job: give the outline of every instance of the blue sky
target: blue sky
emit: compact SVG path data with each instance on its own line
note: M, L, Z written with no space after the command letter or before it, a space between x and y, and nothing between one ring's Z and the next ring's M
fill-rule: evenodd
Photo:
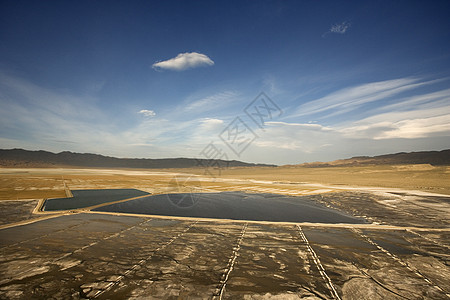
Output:
M450 1L438 1L154 1L0 1L0 148L42 149L57 152L65 150L96 153L121 157L206 157L211 145L227 158L255 162L286 164L330 160L360 155L374 155L404 151L439 150L450 148ZM267 115L261 127L243 111L263 91L282 112ZM243 136L243 151L233 151L234 145L223 136L236 123L238 116L253 139L247 145Z

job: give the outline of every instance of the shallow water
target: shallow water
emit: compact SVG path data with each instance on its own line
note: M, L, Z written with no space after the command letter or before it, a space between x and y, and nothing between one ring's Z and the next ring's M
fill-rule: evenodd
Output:
M45 211L66 210L87 207L104 203L112 202L140 196L148 195L150 193L134 189L102 189L98 190L72 190L73 198L60 198L50 199L46 200L43 209Z
M248 194L241 192L224 192L221 193L166 194L150 196L97 208L96 211L129 213L189 217L228 219L243 220L265 221L331 223L351 223L355 224L366 223L365 219L357 218L330 208L325 207L306 196L302 197L293 197L270 194Z

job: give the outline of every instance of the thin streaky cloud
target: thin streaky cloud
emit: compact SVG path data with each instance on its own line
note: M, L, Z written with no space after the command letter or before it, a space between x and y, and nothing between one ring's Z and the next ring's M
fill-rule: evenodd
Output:
M177 71L181 71L194 68L210 66L214 65L214 61L207 56L207 55L195 52L188 52L184 53L179 53L176 57L166 60L154 63L152 66L154 70L159 70L163 69Z
M376 82L364 84L349 88L339 90L321 98L307 102L307 103L300 105L290 117L295 117L315 114L327 111L334 110L328 117L351 111L360 107L361 105L385 99L396 95L403 92L434 83L437 81L428 81L418 82L418 79L410 78L402 78L404 79L399 79Z
M394 123L392 129L388 131L387 130L377 136L374 137L375 140L385 139L400 138L408 139L417 138L424 138L429 137L436 134L445 135L449 136L450 130L450 123L448 123L449 115L443 115L434 117L417 119L413 120L404 120Z
M440 106L444 103L450 103L450 89L446 89L444 90L438 91L425 94L417 95L400 99L395 103L377 108L375 111L382 111L405 110L411 110L413 109L433 107Z
M265 122L265 125L272 126L287 126L305 129L314 130L328 131L333 130L330 128L319 124L305 123L292 123L276 121L273 121L269 122Z
M88 96L77 96L51 90L41 87L33 83L18 77L12 76L0 71L0 104L4 106L9 101L12 106L18 106L20 104L28 109L33 108L38 112L42 110L53 113L52 114L68 118L87 119L94 119L98 120L100 115L102 115L102 110L88 104L97 102L95 98ZM36 118L39 116L36 113Z
M379 122L374 122L343 128L338 131L342 136L353 139L358 138L364 138L376 140L400 138L402 139L423 138L430 137L434 135L445 136L450 136L450 125L447 121L450 115L448 114L434 116L413 118L404 118L396 120L379 120Z
M353 121L348 120L341 123L326 126L315 123L311 124L279 122L266 122L268 135L264 137L271 142L264 145L275 145L278 143L286 143L282 137L297 137L295 145L299 146L302 143L308 143L312 136L319 141L321 141L331 138L349 139L380 140L430 138L439 136L444 137L450 136L450 106L448 90L449 89L403 98L399 105L385 106L390 108L385 110L380 109L373 111L373 115ZM293 147L293 144L288 143L289 147ZM308 135L308 139L303 138Z
M238 94L232 91L226 91L224 92L220 92L209 96L194 100L194 101L190 102L185 106L185 110L190 111L194 111L202 112L216 109L221 108L230 104L236 101Z
M353 122L353 124L370 123L374 123L386 121L392 122L409 119L409 120L434 117L445 115L450 115L450 104L443 104L442 106L426 109L419 109L403 111L394 111L377 114L364 118L358 121Z
M407 110L392 111L373 115L369 117L350 123L342 124L335 129L348 138L367 138L376 140L381 139L402 138L407 139L411 138L428 137L438 134L441 136L450 136L450 124L448 121L450 118L450 104L438 100L432 108L425 109L418 107L416 109L406 108Z

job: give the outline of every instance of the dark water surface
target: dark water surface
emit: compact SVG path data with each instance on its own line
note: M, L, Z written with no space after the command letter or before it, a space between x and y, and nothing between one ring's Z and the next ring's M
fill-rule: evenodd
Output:
M358 218L324 206L314 201L307 196L299 197L294 197L279 195L260 193L262 194L248 194L241 192L223 192L221 193L168 194L156 195L150 196L115 204L104 206L93 210L98 211L128 213L190 217L264 221L307 222L322 223L351 223L355 224L366 223L364 219Z
M140 196L149 195L149 193L135 189L102 189L98 190L72 190L73 198L60 198L50 199L46 200L43 209L44 211L67 210L71 209L82 208L109 202L122 200L126 199Z

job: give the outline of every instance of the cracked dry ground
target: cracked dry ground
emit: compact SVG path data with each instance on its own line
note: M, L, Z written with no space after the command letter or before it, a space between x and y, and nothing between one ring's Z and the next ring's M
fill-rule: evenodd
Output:
M450 299L450 278L449 231L395 229L333 228L329 226L316 226L180 220L94 214L85 213L64 216L0 230L0 299L240 299ZM383 208L374 205L372 220L383 222L390 216L380 213ZM341 193L341 204L366 196L362 194ZM407 209L403 214L398 214L394 223L407 224ZM369 215L364 206L352 213ZM328 201L326 196L319 201Z

